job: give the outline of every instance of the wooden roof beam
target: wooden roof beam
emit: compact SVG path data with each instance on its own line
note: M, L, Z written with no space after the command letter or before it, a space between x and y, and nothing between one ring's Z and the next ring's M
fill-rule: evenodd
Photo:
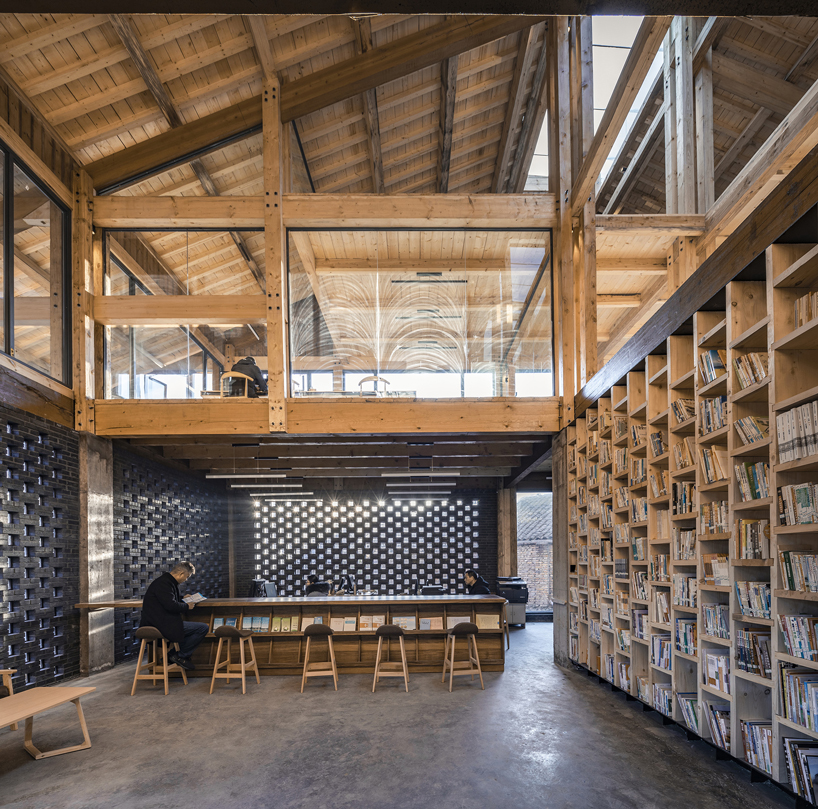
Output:
M624 123L672 20L669 16L656 17L645 17L641 25L588 153L579 170L572 187L571 205L573 211L576 215L590 197L597 178Z
M361 98L368 141L370 165L372 174L373 193L381 194L385 193L384 182L383 161L377 96L375 88L369 88L362 93ZM353 29L358 55L366 53L373 49L371 22L370 18L358 19L350 18L350 22Z
M449 175L451 162L452 142L458 66L458 56L454 55L444 60L440 65L441 83L441 100L439 118L440 132L438 174L438 193L448 193Z

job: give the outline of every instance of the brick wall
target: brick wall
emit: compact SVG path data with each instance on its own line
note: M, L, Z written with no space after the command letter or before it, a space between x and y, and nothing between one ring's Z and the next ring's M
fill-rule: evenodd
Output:
M16 689L59 682L79 674L79 615L73 606L78 600L79 520L78 438L72 430L14 408L0 405L0 443L2 478L0 486L3 501L0 505L0 668L18 669L13 681Z
M527 609L531 611L549 611L553 609L553 541L518 541L518 574L527 582L529 594Z
M413 578L427 584L440 583L452 592L462 592L461 572L464 567L475 567L494 588L497 574L497 531L496 492L492 490L465 491L450 499L444 512L438 500L428 507L397 511L389 498L379 507L379 495L365 495L360 492L334 492L323 495L322 503L307 502L306 506L253 517L254 508L249 498L236 498L236 541L237 595L244 595L253 577L274 580L281 595L301 595L304 577L312 572L329 577L349 572L357 579L359 586L368 584L383 594L398 593L411 586Z
M181 590L192 592L200 591L207 597L227 597L229 593L227 498L223 482L213 482L130 452L116 443L114 450L114 503L115 595L117 599L142 597L148 585L160 574L170 569L177 560L188 559L196 565L197 573ZM115 610L115 658L118 663L133 657L139 652L133 634L139 624L140 610Z

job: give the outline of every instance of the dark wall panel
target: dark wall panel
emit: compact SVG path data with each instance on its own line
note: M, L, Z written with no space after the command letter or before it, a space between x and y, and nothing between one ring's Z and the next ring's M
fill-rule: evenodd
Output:
M0 406L0 459L2 504L0 508L0 668L18 669L14 679L15 688L46 685L79 675L79 615L73 606L78 600L79 521L78 440L74 431L8 406Z
M400 504L355 492L332 492L320 502L263 503L257 510L250 499L237 499L236 547L237 595L244 595L252 577L274 580L281 595L302 595L303 578L312 571L326 578L350 573L361 587L368 585L382 594L396 594L410 588L415 580L423 584L441 584L453 593L462 591L461 572L464 567L475 567L493 587L497 573L497 531L496 492L486 491L462 492L447 502L418 500L413 507L407 499Z
M223 483L216 483L130 452L115 444L114 453L114 496L115 598L142 598L148 585L160 574L170 569L176 561L187 559L196 564L197 574L182 587L183 592L201 592L209 598L229 596L228 542L226 493ZM115 610L115 654L117 663L133 658L139 651L133 635L139 624L140 610Z

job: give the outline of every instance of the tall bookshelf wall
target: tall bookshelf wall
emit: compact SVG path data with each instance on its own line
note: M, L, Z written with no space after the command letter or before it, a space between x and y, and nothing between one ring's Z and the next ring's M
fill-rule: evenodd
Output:
M818 481L818 454L782 463L775 416L798 406L818 401L818 317L798 326L794 301L818 288L818 229L814 210L809 214L808 242L773 244L677 333L668 338L568 427L569 656L572 660L745 763L755 771L797 791L788 768L784 739L818 740L818 717L786 718L781 664L790 664L818 677L818 651L806 649L807 658L790 656L778 616L818 616L818 593L789 590L780 551L818 552L818 515L815 523L784 525L779 512L779 487ZM741 643L752 643L752 633L770 633L770 672L743 669ZM769 465L765 495L744 501L735 464ZM741 726L751 722L771 726L770 762L746 749ZM739 547L739 521L767 522L770 547L742 552ZM768 354L768 373L758 383L740 379L733 361L755 353ZM745 445L736 423L749 418L769 419L769 435ZM726 370L709 382L699 370L702 356L713 350L726 352ZM701 453L727 467L725 477L707 470ZM806 241L804 221L781 239ZM753 592L753 598L742 605L738 592ZM707 717L722 716L723 726ZM729 743L719 734L729 728Z

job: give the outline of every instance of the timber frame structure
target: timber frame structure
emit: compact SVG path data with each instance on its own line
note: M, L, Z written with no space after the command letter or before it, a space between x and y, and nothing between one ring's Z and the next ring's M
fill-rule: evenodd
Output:
M73 384L68 387L0 355L0 383L9 403L84 432L143 444L197 469L267 470L285 466L328 487L340 477L363 478L417 459L493 482L500 490L523 485L550 468L551 440L632 365L660 331L686 319L706 294L707 283L723 284L753 256L755 223L792 184L790 171L809 172L818 138L818 21L793 17L645 17L600 123L594 128L592 19L588 17L339 15L313 16L7 14L0 16L0 136L73 212ZM533 228L551 232L555 396L545 398L304 400L289 395L287 239L291 230L340 228ZM204 323L266 326L270 399L231 402L105 399L105 329L116 325L197 327ZM225 242L198 259L210 288L201 296L165 293L143 306L104 293L106 231L220 230ZM524 191L542 125L546 125L549 160L547 190ZM804 201L787 190L774 217L784 219ZM151 244L147 252L172 276L171 259ZM230 359L217 345L207 349L223 363ZM651 68L661 47L664 59L658 73Z

